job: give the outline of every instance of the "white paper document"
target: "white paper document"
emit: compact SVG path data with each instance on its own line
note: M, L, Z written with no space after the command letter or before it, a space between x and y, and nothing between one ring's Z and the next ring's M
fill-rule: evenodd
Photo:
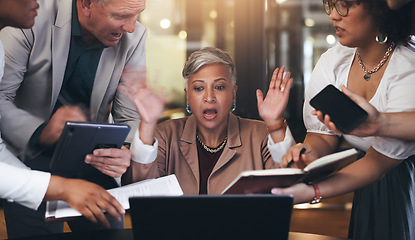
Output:
M176 196L183 195L183 192L177 180L176 176L173 174L168 176L162 177L155 179L151 179L145 180L120 187L108 190L109 193L114 196L125 209L130 209L129 202L129 197L148 196ZM70 207L66 202L62 201L48 201L47 203L45 217L47 219L53 218L55 219L81 216L81 214L76 210Z

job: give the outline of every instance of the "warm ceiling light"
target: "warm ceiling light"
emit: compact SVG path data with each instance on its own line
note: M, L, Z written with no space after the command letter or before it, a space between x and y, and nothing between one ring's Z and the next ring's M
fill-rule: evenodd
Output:
M209 17L212 19L216 19L218 14L217 11L213 10L209 12Z
M311 27L315 26L315 21L314 20L310 18L306 18L305 20L305 24L307 27Z
M180 31L178 35L180 39L184 40L185 39L187 38L187 32L183 30L181 31Z
M160 27L164 29L168 29L171 25L171 23L169 19L162 19L160 22Z
M336 40L335 36L334 36L330 34L331 35L327 35L326 39L327 43L329 43L331 45L335 44Z

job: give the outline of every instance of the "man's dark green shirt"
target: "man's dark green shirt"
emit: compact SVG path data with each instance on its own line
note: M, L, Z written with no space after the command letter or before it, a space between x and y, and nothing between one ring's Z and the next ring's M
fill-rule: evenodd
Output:
M83 40L76 6L76 0L73 0L72 15L71 37L69 53L65 72L62 86L54 111L55 111L60 107L64 105L81 105L89 108L91 95L97 69L102 52L105 47L101 42L97 40L91 45L89 45Z
M60 93L54 107L51 117L55 113L57 109L65 105L77 105L85 110L85 114L89 117L89 110L91 94L97 69L103 49L107 47L97 40L93 44L88 46L82 37L76 4L76 0L73 0L72 11L71 39L69 52L63 81ZM29 142L29 146L35 146L38 142L39 136L48 122L44 122L33 134Z

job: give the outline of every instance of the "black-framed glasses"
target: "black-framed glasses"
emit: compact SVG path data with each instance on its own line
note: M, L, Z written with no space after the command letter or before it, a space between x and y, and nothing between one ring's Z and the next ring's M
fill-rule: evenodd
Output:
M334 7L339 15L343 17L345 17L348 15L349 11L349 9L352 5L357 4L354 0L353 2L351 1L335 0L329 1L331 0L323 0L323 4L326 12L329 16L331 13L331 9Z

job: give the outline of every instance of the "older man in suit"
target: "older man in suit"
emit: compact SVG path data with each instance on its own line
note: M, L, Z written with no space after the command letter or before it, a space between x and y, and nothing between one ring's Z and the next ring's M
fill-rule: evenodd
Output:
M145 9L145 0L39 0L38 16L35 25L30 29L4 29L0 34L0 40L4 43L5 55L5 66L3 80L0 84L0 113L2 117L0 127L5 143L25 164L33 169L47 171L54 148L66 121L84 121L107 122L111 110L114 121L127 123L133 130L137 128L139 117L133 104L117 91L117 85L122 84L121 73L126 65L145 65L145 46L146 30L137 20L139 13ZM62 224L44 224L44 206L35 212L16 204L5 202L5 214L9 237L15 237L58 232L62 232ZM121 149L99 149L85 157L85 161L109 177L117 179L125 172L130 163L131 153L126 147ZM72 230L96 227L80 223L70 222ZM97 183L107 188L117 186L114 181L109 183ZM112 227L123 228L122 224L113 223ZM131 140L133 136L128 136L127 142Z

